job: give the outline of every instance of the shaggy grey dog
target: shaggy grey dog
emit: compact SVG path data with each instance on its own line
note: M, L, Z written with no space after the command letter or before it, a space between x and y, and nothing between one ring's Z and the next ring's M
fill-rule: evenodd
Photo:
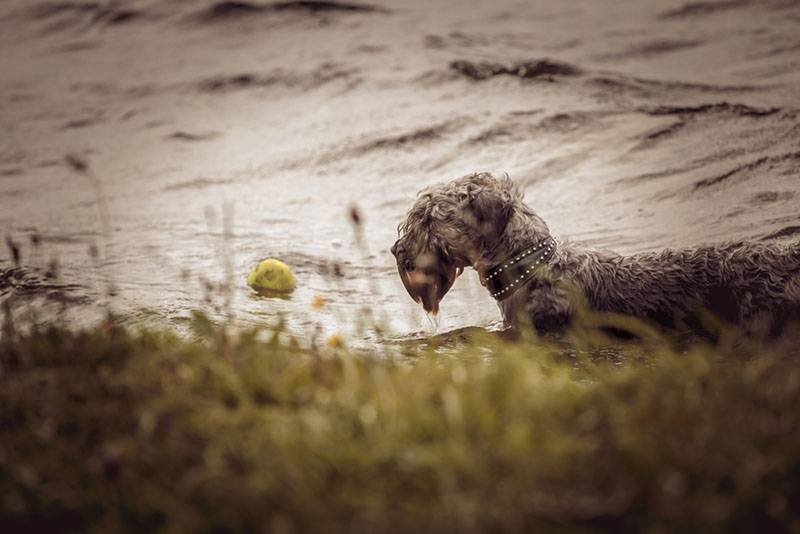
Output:
M757 243L733 243L623 256L579 248L553 239L545 222L525 203L517 186L507 177L498 179L487 173L477 173L423 189L398 229L399 238L391 250L397 261L399 276L412 298L429 312L436 313L440 302L464 267L474 267L482 283L497 301L506 325L533 324L539 332L559 330L568 324L582 304L595 311L619 313L653 321L667 327L697 329L701 311L706 310L731 323L747 325L767 321L772 333L777 333L788 318L797 316L800 309L800 246Z

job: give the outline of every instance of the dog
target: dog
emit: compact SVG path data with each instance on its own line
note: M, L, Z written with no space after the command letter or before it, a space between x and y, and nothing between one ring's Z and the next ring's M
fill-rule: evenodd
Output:
M622 256L614 253L585 249L553 238L546 223L523 200L523 194L508 176L498 178L488 173L476 173L423 189L398 227L398 238L392 248L401 281L411 297L427 312L437 314L442 299L466 267L473 267L499 307L506 326L533 325L538 332L560 332L570 324L582 306L590 310L632 316L670 328L694 330L708 311L729 323L745 325L768 318L770 332L779 332L788 319L800 316L800 246L739 242Z

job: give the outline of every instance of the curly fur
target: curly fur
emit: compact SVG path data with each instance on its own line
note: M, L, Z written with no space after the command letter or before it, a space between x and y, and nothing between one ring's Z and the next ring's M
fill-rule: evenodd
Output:
M707 310L732 323L746 324L768 315L773 330L800 311L800 246L760 243L729 243L623 256L614 253L585 249L557 240L557 253L538 275L510 297L498 303L506 323L532 322L539 331L559 330L568 324L576 312L575 288L589 307L595 311L620 313L654 321L669 327L693 326L699 310ZM422 190L398 229L399 238L393 249L404 284L419 258L436 258L435 266L428 266L423 282L435 283L442 271L470 266L476 269L483 281L487 270L524 247L551 236L547 225L523 200L522 193L509 177L497 178L487 173L475 173L446 183L434 185ZM414 299L422 289L406 284Z

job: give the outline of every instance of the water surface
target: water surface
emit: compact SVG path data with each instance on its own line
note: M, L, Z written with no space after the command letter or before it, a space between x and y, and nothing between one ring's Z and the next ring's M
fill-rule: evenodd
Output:
M559 2L386 1L378 4L284 3L130 0L111 3L10 0L0 6L0 124L0 229L18 246L22 262L16 271L10 247L0 251L0 300L13 299L15 313L59 310L65 293L74 306L64 313L77 325L94 322L108 305L132 324L183 324L198 307L218 317L231 313L241 324L271 324L282 314L293 331L326 336L338 331L358 344L376 337L357 323L378 318L391 338L419 337L431 331L426 318L404 293L388 250L396 237L396 226L421 187L478 170L509 173L525 189L527 199L559 237L624 253L726 240L797 238L800 226L800 1L642 2L634 0ZM469 270L443 300L440 331L496 324L500 312ZM250 266L268 256L291 264L300 282L291 299L259 298L243 283ZM69 153L90 165L87 173L76 172L64 160ZM355 228L347 215L352 205L360 210L364 226ZM57 278L44 277L57 258Z

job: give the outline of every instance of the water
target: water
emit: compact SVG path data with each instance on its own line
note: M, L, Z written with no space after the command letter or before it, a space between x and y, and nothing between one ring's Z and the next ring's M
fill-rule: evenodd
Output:
M241 324L269 324L282 315L294 331L327 336L338 333L356 342L371 342L377 334L357 325L377 319L392 338L425 337L431 331L423 312L404 292L389 252L398 224L420 187L478 170L508 173L522 184L529 202L560 237L624 253L732 239L794 239L800 232L800 3L795 1L725 2L470 2L381 2L374 11L277 9L246 3L133 0L104 4L11 0L0 6L0 124L0 230L20 246L22 268L0 279L0 299L14 298L20 312L61 313L78 326L96 321L108 304L131 324L185 324L192 309L201 308L220 318L230 311ZM472 271L465 272L444 300L437 332L495 324L500 314ZM244 282L251 265L269 256L291 264L300 284L290 300L256 297ZM96 183L64 164L67 153L87 160ZM13 267L10 249L0 251L0 270ZM347 214L356 205L364 224L355 228ZM43 277L56 258L59 277ZM62 294L70 295L71 308L62 311Z

